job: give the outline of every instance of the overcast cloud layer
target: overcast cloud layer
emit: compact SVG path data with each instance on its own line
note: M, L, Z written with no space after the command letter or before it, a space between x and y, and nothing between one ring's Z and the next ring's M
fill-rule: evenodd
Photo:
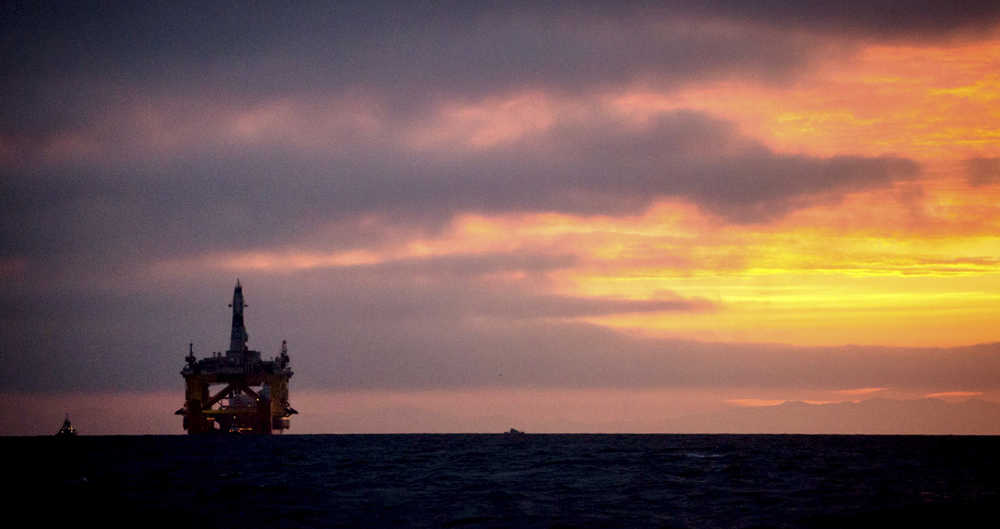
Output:
M167 2L148 6L5 4L0 29L0 308L0 389L34 391L174 388L189 337L202 355L224 345L233 272L215 270L198 277L149 273L157 264L242 251L307 246L318 251L368 248L388 237L438 232L460 214L556 213L626 217L640 214L662 198L688 203L720 225L764 224L814 204L836 203L852 192L885 188L921 177L922 165L904 155L868 156L847 152L829 156L777 152L718 115L681 107L639 122L607 110L603 97L632 86L666 93L703 82L740 78L764 85L791 85L831 57L851 57L861 43L946 41L973 37L997 26L997 3L851 2L809 7L796 2L686 2L484 7L467 1L415 8L410 2L326 4L240 9ZM638 300L546 293L547 273L573 265L575 255L491 254L445 259L401 259L373 265L333 266L300 273L243 276L252 308L248 316L252 346L270 353L290 337L300 385L325 388L634 387L741 384L861 387L948 384L974 390L1000 388L1000 348L990 346L954 351L859 348L836 350L664 341L625 335L579 319L631 313L680 314L718 310L718 302L664 291L658 299ZM525 97L531 110L511 134L481 138L449 120L469 108L495 108ZM970 180L978 185L995 181L996 158L969 161ZM509 272L529 279L508 284L488 279Z

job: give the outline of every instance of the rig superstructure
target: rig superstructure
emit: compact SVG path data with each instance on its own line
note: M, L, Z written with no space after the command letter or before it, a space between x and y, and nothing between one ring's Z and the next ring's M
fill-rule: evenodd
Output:
M190 343L185 365L181 372L186 384L185 406L174 413L184 416L183 427L190 434L219 433L238 433L269 434L290 428L290 415L298 413L289 404L289 380L292 375L286 342L282 341L280 354L272 360L261 360L261 352L248 349L248 338L243 315L245 304L241 284L237 278L232 301L232 323L230 347L224 354L217 352L210 357L197 359ZM212 385L225 385L222 389L212 395Z

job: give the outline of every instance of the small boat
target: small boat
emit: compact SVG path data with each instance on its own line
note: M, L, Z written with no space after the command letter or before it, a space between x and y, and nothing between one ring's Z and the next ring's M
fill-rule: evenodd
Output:
M58 437L72 437L77 435L77 430L72 424L67 414L61 427L55 435Z
M510 435L523 435L526 433L525 432L518 430L514 428L510 428L510 430L505 434Z

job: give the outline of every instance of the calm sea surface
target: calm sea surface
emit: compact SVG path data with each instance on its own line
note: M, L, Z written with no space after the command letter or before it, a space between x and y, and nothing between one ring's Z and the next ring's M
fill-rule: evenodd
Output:
M733 528L768 527L971 527L982 516L993 521L1000 496L1000 437L894 436L652 435L286 435L269 437L118 436L66 438L0 438L9 461L8 521L14 511L28 515L34 527L63 522L136 527L479 527L596 528L600 527Z

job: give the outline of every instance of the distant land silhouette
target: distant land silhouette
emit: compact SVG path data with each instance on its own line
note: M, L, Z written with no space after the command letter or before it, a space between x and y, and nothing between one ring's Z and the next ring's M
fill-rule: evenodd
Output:
M716 413L691 416L669 420L666 426L667 432L710 433L791 433L814 434L959 434L1000 435L1000 404L974 399L954 403L932 398L908 400L897 400L876 398L862 401L825 404L814 404L792 401L773 406L739 408Z

